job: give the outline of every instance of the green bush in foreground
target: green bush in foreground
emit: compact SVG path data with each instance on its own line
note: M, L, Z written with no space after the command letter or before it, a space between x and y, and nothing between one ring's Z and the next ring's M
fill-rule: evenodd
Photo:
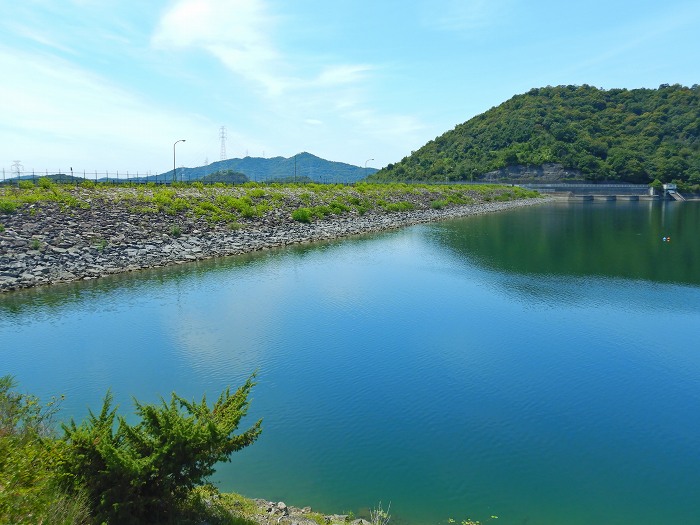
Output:
M71 496L66 495L59 487L55 473L58 464L62 459L63 444L51 435L52 421L57 405L54 399L44 407L36 397L16 392L16 384L12 376L2 376L0 380L0 523L25 524L76 524L87 523L88 514L84 496L79 490Z
M130 426L111 407L111 394L106 395L101 414L93 414L81 424L63 425L65 436L61 440L53 434L53 421L58 405L55 399L43 406L35 396L17 393L15 380L10 376L0 377L0 523L58 525L165 523L225 525L254 525L237 495L221 495L212 485L199 485L212 472L215 462L228 460L231 453L253 443L260 433L260 420L240 435L233 435L248 406L248 394L254 385L252 377L232 395L227 388L211 408L204 398L201 403L189 402L173 394L170 401L151 406L135 402L141 422Z
M62 425L67 447L61 466L63 479L70 491L86 491L95 519L109 523L138 523L171 522L183 507L194 488L214 473L214 465L221 461L230 461L231 454L253 443L261 433L261 419L241 434L234 434L248 409L248 395L254 384L252 375L233 395L227 387L211 408L204 397L200 403L188 401L173 393L169 402L162 400L160 404L144 404L134 401L140 422L132 426L113 409L111 393L106 394L100 414L91 413L79 426L73 421L68 425Z

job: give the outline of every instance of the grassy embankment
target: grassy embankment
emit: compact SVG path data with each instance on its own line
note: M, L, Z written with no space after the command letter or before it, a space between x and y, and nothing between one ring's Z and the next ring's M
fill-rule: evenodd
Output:
M39 179L37 184L24 180L17 186L0 186L0 216L22 211L32 214L41 213L43 204L56 203L64 210L97 208L103 206L123 206L127 212L145 215L158 214L175 217L188 217L212 226L227 225L233 229L265 219L273 219L279 222L287 220L310 222L331 216L350 215L363 215L369 212L389 213L431 208L436 209L494 201L504 201L537 197L538 193L517 187L490 185L437 185L377 184L359 183L351 186L311 184L269 184L247 183L240 186L217 184L206 186L201 183L179 184L167 186L123 184L117 185L96 184L89 181L77 185L57 184L47 179ZM173 221L173 233L177 233L177 222Z

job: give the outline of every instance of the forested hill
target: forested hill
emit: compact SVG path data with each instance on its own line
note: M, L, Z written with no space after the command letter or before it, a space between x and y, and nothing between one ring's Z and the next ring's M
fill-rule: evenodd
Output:
M643 183L658 179L664 181L678 180L695 184L700 183L700 86L663 85L656 89L621 89L603 90L584 85L539 88L512 98L431 141L398 163L389 165L370 178L377 181L478 180L490 172L508 173L511 166L539 166L552 163L562 165L569 174L574 173L587 180L614 180Z
M265 158L251 157L227 159L202 166L193 168L178 168L177 173L178 180L199 180L209 175L230 171L244 174L249 180L260 181L285 180L289 181L300 180L311 180L317 182L354 182L376 172L375 168L365 168L344 163L325 160L307 152L303 152L288 158L281 157ZM153 178L162 179L172 176L172 170Z

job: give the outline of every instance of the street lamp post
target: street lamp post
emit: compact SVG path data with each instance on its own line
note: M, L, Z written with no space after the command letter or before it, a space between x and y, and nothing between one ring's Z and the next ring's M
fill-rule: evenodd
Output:
M176 141L173 145L173 182L176 182L176 158L175 153L176 149L175 147L177 143L186 141L185 139L181 139Z
M365 163L364 168L365 166L365 171L367 168L367 164L369 161L373 161L376 160L372 158L365 161Z

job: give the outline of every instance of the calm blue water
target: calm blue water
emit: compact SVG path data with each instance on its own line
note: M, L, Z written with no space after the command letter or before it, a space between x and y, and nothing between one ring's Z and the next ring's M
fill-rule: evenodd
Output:
M0 374L14 374L24 389L44 397L65 393L62 416L82 418L111 387L123 410L131 411L130 398L152 402L174 390L186 397L216 396L226 385L238 386L254 369L259 371L249 419L265 418L261 440L220 467L216 480L222 489L331 512L354 511L389 503L398 520L418 524L497 516L500 525L700 524L700 206L696 203L637 203L554 204L410 228L379 235L0 296Z

